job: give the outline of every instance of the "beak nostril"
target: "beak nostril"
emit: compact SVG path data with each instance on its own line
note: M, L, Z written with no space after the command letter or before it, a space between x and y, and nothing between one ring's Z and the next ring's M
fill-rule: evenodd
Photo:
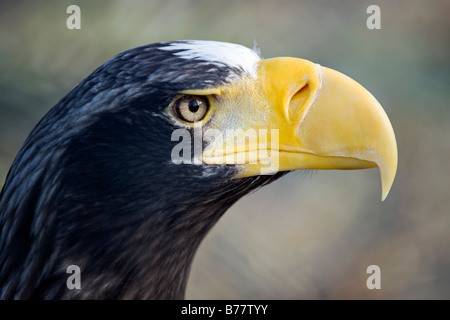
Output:
M297 91L290 99L288 109L289 107L289 118L294 121L299 120L298 117L303 113L303 109L307 108L310 105L306 102L310 97L310 87L307 83Z

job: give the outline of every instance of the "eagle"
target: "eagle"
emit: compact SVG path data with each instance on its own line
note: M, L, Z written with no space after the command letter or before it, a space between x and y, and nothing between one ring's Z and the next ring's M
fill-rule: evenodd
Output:
M182 40L149 44L124 51L104 63L60 100L35 126L13 161L0 195L0 299L183 299L192 261L201 241L220 218L238 199L294 170L379 168L382 182L382 199L386 198L394 179L397 166L397 148L393 128L383 108L369 92L354 80L341 73L304 59L285 57L263 59L258 51L236 44L214 41ZM81 288L69 288L67 269L75 264L81 273Z

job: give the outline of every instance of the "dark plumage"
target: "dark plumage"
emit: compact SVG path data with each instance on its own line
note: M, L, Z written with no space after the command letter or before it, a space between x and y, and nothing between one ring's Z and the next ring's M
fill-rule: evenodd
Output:
M97 299L101 298L114 299L174 299L183 298L190 266L196 249L207 232L230 206L241 197L252 190L276 179L284 173L232 180L237 170L234 166L222 165L216 166L175 165L170 162L170 152L175 144L170 137L176 127L162 112L181 90L214 87L224 84L231 74L238 74L243 71L226 65L211 64L207 61L182 59L171 53L159 49L163 44L152 44L124 52L108 61L84 80L57 104L35 127L14 160L1 194L0 207L0 299L53 299L62 298ZM80 266L82 273L82 290L66 290L67 266L73 264Z
M208 231L231 205L247 193L275 180L291 169L345 169L380 168L384 200L394 180L397 164L397 152L394 131L384 111L371 94L355 81L338 72L303 59L289 58L262 59L254 51L238 45L207 41L178 41L147 45L121 53L101 66L64 97L34 128L13 162L0 196L0 299L179 299L184 297L190 266L197 248ZM81 267L82 289L66 288L67 268L70 264ZM183 152L182 162L176 159L180 140L172 135L180 130L191 138ZM200 130L203 134L201 143L195 143Z

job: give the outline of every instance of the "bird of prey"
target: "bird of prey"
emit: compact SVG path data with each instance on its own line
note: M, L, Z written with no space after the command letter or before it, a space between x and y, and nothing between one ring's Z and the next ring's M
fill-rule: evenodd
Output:
M393 182L397 165L397 146L391 123L377 100L357 82L339 72L302 59L286 57L264 59L255 51L240 45L213 41L184 40L150 44L125 51L107 61L74 88L42 118L29 135L10 168L0 196L0 299L183 299L192 260L202 239L229 207L244 195L275 180L290 171L301 169L357 169L379 167L382 181L382 199L386 196ZM75 289L67 287L67 267L77 265L81 271L81 288Z

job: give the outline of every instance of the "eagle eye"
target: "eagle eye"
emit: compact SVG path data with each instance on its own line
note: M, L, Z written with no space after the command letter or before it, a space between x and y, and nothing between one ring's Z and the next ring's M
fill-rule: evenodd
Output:
M184 96L180 98L174 103L173 108L173 112L180 120L191 123L195 122L200 121L204 118L207 113L209 109L209 103L207 97L202 96L187 95L189 96Z

